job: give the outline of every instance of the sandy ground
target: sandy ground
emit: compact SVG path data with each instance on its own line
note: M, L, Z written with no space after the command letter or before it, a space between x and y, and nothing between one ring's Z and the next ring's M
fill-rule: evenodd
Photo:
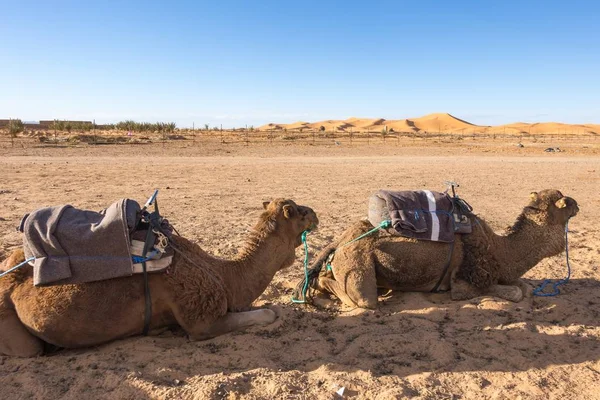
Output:
M0 356L0 398L135 399L143 398L196 399L333 399L338 388L345 387L344 398L361 399L417 398L422 399L600 399L600 195L600 159L597 145L560 144L565 153L544 153L541 146L518 149L512 144L463 147L427 146L334 146L324 147L271 145L202 147L118 146L71 148L6 148L0 160L0 260L22 240L14 229L23 214L40 207L66 203L97 210L124 196L143 201L157 187L162 211L184 236L193 238L208 251L227 258L234 255L260 214L262 201L284 196L313 207L321 219L320 229L309 236L311 256L351 222L365 216L368 195L379 188L444 190L442 181L452 179L461 183L460 194L498 231L513 223L531 191L556 187L579 202L581 211L571 222L570 242L573 278L558 297L526 299L517 304L486 297L460 302L451 301L448 294L396 293L380 302L378 311L348 310L334 302L328 310L290 304L291 289L302 276L300 248L294 266L280 272L255 305L273 307L280 315L274 324L199 342L191 342L176 328L158 337L135 337L88 349L66 350L34 359L17 359ZM561 278L567 272L563 255L544 260L525 276L535 284L546 278Z

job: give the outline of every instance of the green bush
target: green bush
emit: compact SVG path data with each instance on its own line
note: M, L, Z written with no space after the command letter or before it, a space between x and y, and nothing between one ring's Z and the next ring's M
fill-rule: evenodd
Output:
M127 121L122 121L113 126L117 129L122 131L143 132L152 132L167 133L174 132L176 128L176 122L170 122L166 123L162 122L153 123L143 122L139 123L131 120L125 120Z
M23 122L19 119L14 119L16 120L10 120L8 126L8 130L11 137L16 137L18 133L20 133L24 131L24 126Z

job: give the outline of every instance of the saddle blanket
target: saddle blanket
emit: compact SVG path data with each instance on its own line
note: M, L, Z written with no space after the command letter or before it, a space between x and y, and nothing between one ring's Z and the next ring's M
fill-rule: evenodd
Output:
M100 212L77 209L70 205L42 208L24 216L18 229L23 233L23 248L27 259L33 257L33 280L35 286L44 285L67 284L97 281L128 276L141 271L141 263L134 263L131 255L141 255L140 245L133 233L138 225L140 206L136 201L129 199L121 199ZM173 257L160 258L162 254L154 254L147 264L148 271L156 271L166 268ZM141 231L136 231L137 236L144 236Z
M460 231L465 225L464 216L458 214L454 207L452 199L448 194L428 190L410 191L393 191L381 190L369 197L369 208L368 219L374 227L386 220L391 220L391 227L386 230L392 234L422 240L438 241L450 243L454 241L454 233L469 233Z

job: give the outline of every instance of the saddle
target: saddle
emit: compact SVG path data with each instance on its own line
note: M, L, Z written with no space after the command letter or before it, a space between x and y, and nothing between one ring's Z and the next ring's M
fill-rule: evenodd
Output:
M373 226L378 226L384 221L390 221L389 227L385 229L389 234L413 238L419 240L426 240L453 243L456 233L464 234L471 233L472 229L470 219L472 208L454 193L452 197L446 193L425 190L411 191L394 191L380 190L372 195L369 199L368 219Z
M172 262L173 252L168 245L172 233L172 229L167 220L160 216L155 202L156 192L143 208L136 201L129 199L121 199L100 212L78 209L68 205L42 208L24 216L18 229L23 233L23 246L26 258L34 258L30 263L34 268L33 282L37 286L91 282L128 276L139 273L164 271ZM155 211L151 213L147 211L148 205L155 203Z

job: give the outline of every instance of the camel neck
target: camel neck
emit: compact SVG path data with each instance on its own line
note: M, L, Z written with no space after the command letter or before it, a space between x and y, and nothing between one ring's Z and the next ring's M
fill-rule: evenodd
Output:
M264 291L272 280L277 271L292 264L295 258L295 248L292 242L281 238L276 232L268 234L263 238L257 235L252 236L241 251L239 256L232 260L226 262L220 271L228 291L228 311L240 311L248 308Z
M565 249L564 236L564 226L547 224L532 220L526 219L520 225L518 229L505 236L497 236L499 244L499 253L496 257L503 267L501 270L500 279L501 282L513 282L539 263L542 259L560 254Z

